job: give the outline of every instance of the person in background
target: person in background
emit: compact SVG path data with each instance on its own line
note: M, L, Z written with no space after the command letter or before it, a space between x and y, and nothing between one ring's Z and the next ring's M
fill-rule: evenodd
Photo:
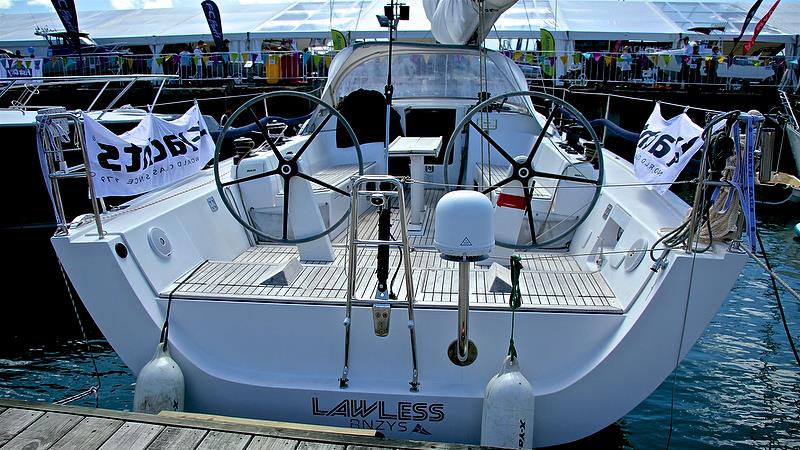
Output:
M223 77L228 78L230 75L230 42L228 39L224 39L222 45L218 50L220 54L221 61L223 70Z
M685 88L685 83L689 80L690 67L690 63L692 52L692 47L688 36L684 36L682 39L683 45L683 49L681 57L681 69L679 75L679 80L681 83L681 88Z
M30 58L35 58L35 51L34 47L28 47L28 53Z
M708 83L714 84L718 83L717 71L719 64L720 51L718 46L714 45L712 48L711 60L708 61L707 72L707 79Z
M192 67L191 54L188 49L188 46L184 46L179 54L180 62L180 75L183 80L187 79L191 76L192 72Z
M193 54L196 60L195 62L196 66L195 79L203 79L204 65L202 57L204 50L205 45L204 41L200 40L194 49Z
M617 63L620 73L622 81L628 81L630 78L632 56L630 53L631 49L628 45L624 46L624 47Z
M21 52L18 48L15 53L15 58L22 58L23 56L22 57Z

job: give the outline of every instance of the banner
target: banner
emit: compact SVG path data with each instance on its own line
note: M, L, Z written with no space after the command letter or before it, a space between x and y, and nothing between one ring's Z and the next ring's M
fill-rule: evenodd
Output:
M66 31L69 35L72 43L80 53L79 26L74 0L51 0L54 7Z
M331 33L334 50L343 50L346 46L346 40L344 34L340 31L335 29L331 29Z
M43 77L43 63L42 59L21 58L2 58L0 61L0 78L22 78Z
M199 172L213 156L215 145L208 132L198 106L195 105L181 117L170 122L149 114L133 129L119 136L113 133L83 112L84 128L87 154L97 197L137 195L179 180Z
M540 29L541 49L540 49L543 55L548 56L552 55L555 50L555 42L554 38L551 33L547 29ZM552 66L548 65L544 65L540 68L544 74L549 77L552 77L554 72Z
M753 35L749 42L745 43L743 49L743 54L747 54L755 43L757 37L765 25L780 2L780 0L777 0L770 9L765 16L763 16L757 24L754 29Z
M761 4L763 0L757 0L750 9L747 14L741 28L740 33L733 41L733 45L728 55L729 61L729 65L734 53L736 48L738 44L745 32L748 26Z
M210 0L204 0L201 4L209 26L209 28L215 43L216 51L223 51L224 45L223 40L224 40L223 36L220 11L214 1Z
M701 134L703 129L695 124L685 113L668 120L663 119L660 110L660 104L656 103L655 107L648 120L639 138L634 159L634 168L637 178L644 183L653 183L647 185L648 188L663 194L675 180L692 157L703 144Z

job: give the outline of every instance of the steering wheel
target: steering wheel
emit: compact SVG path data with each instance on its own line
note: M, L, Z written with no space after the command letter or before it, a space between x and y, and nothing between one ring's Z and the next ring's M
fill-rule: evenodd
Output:
M290 244L297 244L312 241L329 234L348 218L350 211L349 201L348 208L340 217L321 232L307 236L288 238L288 216L290 201L290 182L295 176L350 198L350 193L300 170L299 160L319 134L330 119L335 116L342 125L352 140L358 163L358 174L363 175L363 158L358 140L351 126L337 110L325 102L307 93L291 91L275 91L262 94L247 101L231 114L220 133L216 143L213 165L215 182L222 201L235 220L251 232L269 241ZM278 168L263 173L223 182L220 173L220 154L225 136L237 118L245 112L249 113L257 127L264 137L265 143L278 160ZM282 154L259 119L259 115L253 109L253 105L277 97L297 97L311 102L323 108L310 120L318 120L319 115L327 109L327 114L294 154ZM282 236L273 236L259 229L243 218L238 210L225 194L224 189L229 186L235 185L271 176L279 176L283 181Z
M604 173L602 147L594 130L582 114L566 101L544 93L529 91L517 91L499 95L488 99L479 104L466 114L456 127L447 144L444 161L450 161L457 135L467 127L471 127L509 163L511 170L511 174L500 181L482 189L482 193L487 194L512 182L519 182L523 191L528 223L531 235L531 244L519 244L515 242L495 242L502 247L524 250L546 247L559 241L575 230L589 215L600 195ZM595 179L539 171L534 164L534 158L554 120L559 113L571 116L588 132L595 149L597 175ZM528 155L514 157L490 136L490 133L473 121L473 117L478 114L491 111L498 103L503 104L512 97L529 97L534 100L533 104L545 102L544 109L547 118ZM559 222L549 229L536 231L532 203L536 178L552 179L588 185L593 188L592 198L574 223L560 232L543 240L537 239L537 235L543 235L561 224ZM552 211L558 188L546 188L552 190L547 211ZM448 176L448 164L444 164L444 181L449 191L453 189ZM546 219L541 227L548 225ZM547 138L554 145L552 138Z

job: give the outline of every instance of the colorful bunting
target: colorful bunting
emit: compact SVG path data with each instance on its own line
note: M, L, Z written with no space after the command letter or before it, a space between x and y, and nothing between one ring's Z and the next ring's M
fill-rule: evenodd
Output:
M592 55L595 62L599 62L600 58L601 60L602 54L600 53L593 53Z
M568 61L568 57L567 55L563 55L559 57L563 65L567 65Z
M669 64L669 63L671 59L671 55L669 54L666 54L662 55L662 56L665 65Z
M613 57L609 55L606 55L604 58L606 66L607 65L611 65L613 60Z

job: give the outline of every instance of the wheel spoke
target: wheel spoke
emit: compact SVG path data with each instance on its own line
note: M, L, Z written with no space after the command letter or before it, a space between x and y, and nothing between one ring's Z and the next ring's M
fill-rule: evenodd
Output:
M503 186L513 180L513 177L509 177L501 181L496 184L492 185L486 189L482 191L482 194L486 194L495 190Z
M329 113L325 118L320 125L318 125L311 135L308 138L297 152L294 154L293 159L298 160L311 143L322 130L327 122L328 122L333 115Z
M284 177L284 207L283 214L282 235L282 239L285 240L287 239L289 209L290 178Z
M296 175L311 182L346 196L350 196L349 193L337 187L313 177L303 173L299 172Z
M220 184L224 187L245 182L276 175L279 173L277 169L255 175L249 176L244 178L232 180Z
M524 187L524 195L527 209L528 221L531 233L532 245L536 245L536 235L533 218L534 214L531 201L532 196L533 186L529 187Z
M270 139L268 130L261 121L255 111L249 106L248 110L253 117L254 118L254 122L259 129L268 145L280 162L286 160L277 148L272 140Z
M600 185L601 183L600 179L594 180L585 178L562 175L545 172L533 171L534 176L540 176L538 177L548 178L585 184Z
M547 131L554 118L557 109L554 104L554 106L547 118L545 123L532 148L526 160L526 164L531 162L537 151L544 137L547 133Z
M485 138L501 155L513 165L517 165L519 163L513 158L495 141L480 127L471 120L470 119L469 125L476 129L481 136Z

